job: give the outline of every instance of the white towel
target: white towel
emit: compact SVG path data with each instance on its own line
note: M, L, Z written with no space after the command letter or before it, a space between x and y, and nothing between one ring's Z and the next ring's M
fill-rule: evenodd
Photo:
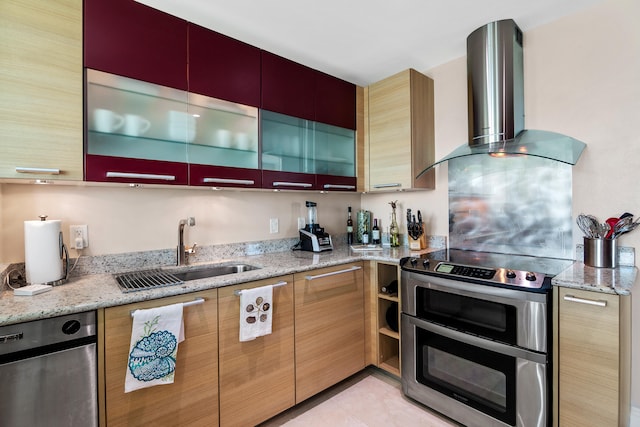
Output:
M173 383L177 357L178 343L184 341L183 307L181 303L151 309L137 310L133 313L133 322L131 340L125 380L125 393L139 389L159 385Z
M249 341L261 336L271 334L272 330L273 296L273 288L271 284L263 287L242 290L240 296L240 327L239 340L242 342Z

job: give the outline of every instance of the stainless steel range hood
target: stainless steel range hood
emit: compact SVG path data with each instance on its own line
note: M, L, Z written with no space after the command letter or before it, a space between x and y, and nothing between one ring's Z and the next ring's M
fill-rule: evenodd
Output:
M467 51L469 142L422 171L418 176L440 163L459 157L481 154L494 156L529 155L546 158L573 165L576 163L586 145L582 142L568 136L548 131L534 130L524 130L524 90L522 32L513 20L509 19L490 23L474 31L467 39Z

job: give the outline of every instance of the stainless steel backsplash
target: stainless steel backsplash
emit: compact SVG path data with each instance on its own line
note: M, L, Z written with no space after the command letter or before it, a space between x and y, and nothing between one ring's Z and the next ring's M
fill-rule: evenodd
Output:
M572 259L572 170L570 165L532 156L519 156L498 158L487 155L463 157L449 161L449 226L450 248Z

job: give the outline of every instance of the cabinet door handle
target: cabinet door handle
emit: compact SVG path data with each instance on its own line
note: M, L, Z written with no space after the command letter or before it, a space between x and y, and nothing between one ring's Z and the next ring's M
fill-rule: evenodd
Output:
M233 179L217 178L213 178L205 177L207 178L203 178L203 182L206 183L212 183L233 184L251 185L256 184L254 180Z
M185 306L186 307L203 304L205 301L205 299L201 297L197 298L192 301L190 301L182 303L184 309ZM132 310L130 313L130 314L132 318L136 310Z
M149 174L139 173L115 172L109 171L105 173L107 178L124 178L147 179L153 179L169 181L175 181L176 177L172 175Z
M383 184L377 184L373 185L373 188L389 188L396 187L400 187L403 185L400 183L385 183Z
M305 279L309 281L315 280L321 278L327 277L340 274L351 272L358 270L359 270L363 267L357 266L353 266L349 268L342 270L311 276L305 276Z
M273 186L275 187L282 186L299 187L306 188L312 187L312 184L308 183L288 182L273 182Z
M355 189L355 186L351 185L331 184L324 184L324 188L327 189Z
M273 288L287 285L287 283L286 281L282 281L272 285ZM234 293L234 295L239 296L241 295L243 291L241 290L235 290Z
M593 300L574 297L573 295L566 295L562 298L566 301L571 302L581 303L584 304L593 305L601 307L606 307L607 305L607 301L601 300Z
M15 169L17 173L40 174L47 174L58 175L61 173L60 169L50 168L43 168L23 167L16 167Z

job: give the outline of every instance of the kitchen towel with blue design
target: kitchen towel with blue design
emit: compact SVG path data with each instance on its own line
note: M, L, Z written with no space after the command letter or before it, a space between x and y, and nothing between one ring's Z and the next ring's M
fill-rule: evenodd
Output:
M239 338L240 342L249 341L261 336L272 334L273 288L270 284L266 286L249 289L243 289L240 294L240 329Z
M156 308L133 311L133 322L129 356L127 366L125 384L125 393L144 388L165 384L172 384L174 380L178 347L178 343L184 341L183 305L179 303Z

